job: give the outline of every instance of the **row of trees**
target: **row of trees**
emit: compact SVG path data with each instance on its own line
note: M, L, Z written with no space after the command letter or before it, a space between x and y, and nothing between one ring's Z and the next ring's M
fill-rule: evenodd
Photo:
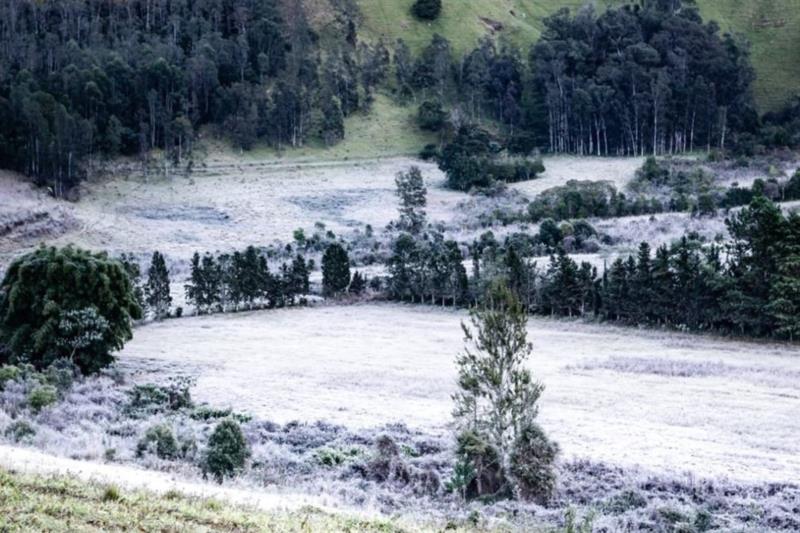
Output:
M707 330L757 337L780 337L794 339L800 332L800 214L785 216L777 206L762 196L757 196L751 204L726 220L732 242L724 246L704 244L686 237L671 246L661 246L654 254L646 243L642 243L637 256L618 259L600 274L595 267L586 262L578 264L561 249L543 268L527 255L533 248L524 249L511 240L501 244L490 238L471 245L472 273L468 278L464 265L465 257L456 243L424 237L416 240L406 233L396 239L389 263L389 290L392 297L404 300L460 305L479 303L488 285L503 278L531 313L560 316L588 316L635 325L654 325L698 331Z

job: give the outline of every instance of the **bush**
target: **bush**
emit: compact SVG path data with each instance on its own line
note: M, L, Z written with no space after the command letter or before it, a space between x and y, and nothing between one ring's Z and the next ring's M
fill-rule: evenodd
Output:
M465 431L457 436L457 456L459 460L456 465L461 464L462 473L465 477L466 487L460 487L463 496L467 499L489 496L507 496L508 486L501 467L499 454L485 438L473 431Z
M127 412L132 416L144 416L165 411L175 411L193 406L188 384L182 381L165 386L161 386L153 384L136 385L129 392L130 400L126 408Z
M178 444L172 431L167 425L157 425L148 429L137 445L136 453L138 457L142 457L147 453L154 453L158 458L171 460L178 458Z
M0 369L0 392L4 389L5 384L10 381L14 381L18 379L21 374L20 370L17 366L9 365L3 365Z
M0 285L0 344L7 344L9 354L25 354L27 360L38 369L43 369L59 358L70 358L85 373L96 372L113 361L112 351L119 350L132 335L131 322L142 315L132 285L123 266L102 253L97 254L70 247L60 249L43 247L36 251L25 255L12 263Z
M35 436L36 432L34 428L27 422L23 420L15 421L7 427L4 432L5 437L16 443L18 443L30 437Z
M58 391L51 385L41 385L32 389L28 395L27 400L28 404L34 412L38 412L45 407L54 404L58 398Z
M439 102L424 101L420 106L418 110L417 121L420 128L427 131L437 132L441 130L445 123L446 113Z
M540 427L536 424L532 424L522 430L513 445L510 457L511 469L510 475L520 496L543 503L550 497L555 487L555 478L554 463L558 450L557 444L548 439Z
M442 8L442 0L416 0L412 7L412 13L418 18L422 20L435 20L440 16Z
M246 460L250 454L246 440L238 423L233 420L229 419L219 423L214 430L209 439L203 467L205 473L210 473L218 483L222 483L224 477L232 477L244 467Z

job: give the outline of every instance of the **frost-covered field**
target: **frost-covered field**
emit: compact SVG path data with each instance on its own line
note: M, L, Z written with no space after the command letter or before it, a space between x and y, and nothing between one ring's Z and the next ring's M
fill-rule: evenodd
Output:
M533 319L528 330L535 349L531 367L547 387L542 402L541 423L560 442L565 458L584 458L624 466L640 466L652 471L756 482L800 480L800 354L795 346L737 341L673 333L634 330L572 322ZM276 422L325 420L358 429L398 421L439 435L448 429L454 380L454 358L461 343L459 322L466 316L464 312L388 304L373 304L259 312L180 319L139 328L121 355L122 366L146 381L182 372L198 377L193 397L222 407L229 406Z

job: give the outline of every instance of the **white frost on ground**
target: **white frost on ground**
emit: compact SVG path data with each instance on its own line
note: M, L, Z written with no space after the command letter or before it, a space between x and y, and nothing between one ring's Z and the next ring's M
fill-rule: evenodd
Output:
M41 475L61 475L84 481L121 486L131 490L146 490L160 494L175 491L187 496L206 498L219 498L236 504L268 510L294 510L310 505L318 508L331 510L321 498L308 494L283 491L261 487L257 490L246 487L223 486L198 480L192 481L168 473L128 466L106 463L99 463L54 456L36 450L9 446L0 444L0 466L19 472Z
M559 442L566 458L579 457L668 473L689 471L701 477L727 477L741 482L794 481L800 478L800 353L791 345L734 341L717 338L540 319L532 319L529 328L534 351L531 367L547 387L542 400L541 423ZM208 316L169 321L140 328L121 354L122 365L153 370L186 366L199 374L193 395L197 400L248 412L277 422L325 420L354 428L375 426L394 421L437 432L447 429L455 377L454 358L462 342L459 323L467 315L460 311L389 304L369 304ZM674 361L703 367L697 376L667 375L657 367L650 373L595 363L616 358ZM766 379L753 379L754 371Z

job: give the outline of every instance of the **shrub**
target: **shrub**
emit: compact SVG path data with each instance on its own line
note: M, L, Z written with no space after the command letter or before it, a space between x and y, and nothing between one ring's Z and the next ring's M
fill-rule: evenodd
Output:
M161 386L153 384L136 385L129 392L130 400L126 408L128 414L135 416L153 414L165 411L175 411L192 406L188 382L180 381L166 386Z
M16 443L18 443L30 437L32 437L36 434L36 430L27 422L23 420L19 420L14 422L7 427L4 432L5 437Z
M400 449L394 440L387 435L382 435L377 438L375 443L376 453L372 460L368 463L366 468L369 476L376 481L381 482L387 482L392 481L407 484L411 481L411 471L400 456Z
M142 457L147 453L155 453L156 456L162 459L174 459L178 457L178 444L171 429L165 425L157 425L148 429L137 445L136 453L138 457Z
M500 462L499 454L484 437L473 431L465 431L457 436L457 447L456 451L458 459L456 466L460 462L469 466L462 466L465 476L469 475L465 487L459 487L463 496L467 499L489 496L506 496L508 492L508 486Z
M209 439L203 467L204 471L210 473L218 483L222 483L224 477L232 477L243 468L250 453L245 439L239 424L233 420L229 419L219 423L214 430Z
M5 383L16 380L20 377L21 373L20 369L16 366L10 365L3 365L0 369L0 391L4 390Z
M442 8L442 0L416 0L412 7L412 13L418 18L422 20L435 20L440 16Z
M425 161L436 160L439 156L439 152L435 144L426 144L421 151L419 155L420 159Z
M111 485L106 487L101 498L103 502L116 502L122 499L119 488L113 485Z
M555 479L554 463L558 450L558 446L546 436L540 427L535 424L531 424L521 431L513 445L510 457L511 470L510 474L519 494L524 498L544 502L550 497L555 487Z
M28 395L27 400L28 404L34 412L38 412L45 407L53 404L57 401L58 395L56 388L51 385L41 385L32 389Z
M59 391L63 392L69 390L72 386L76 378L81 370L73 363L66 359L58 359L45 371L45 378L48 383L56 387Z
M72 359L84 373L96 372L113 361L112 352L121 348L132 337L131 322L141 316L132 285L123 266L102 253L97 254L70 247L59 249L52 247L42 247L36 251L25 255L11 264L0 286L0 344L7 344L10 354L23 354L37 369L45 368L57 359L65 357Z
M439 102L424 101L418 109L417 120L419 127L423 130L435 132L441 130L445 123L446 113Z

